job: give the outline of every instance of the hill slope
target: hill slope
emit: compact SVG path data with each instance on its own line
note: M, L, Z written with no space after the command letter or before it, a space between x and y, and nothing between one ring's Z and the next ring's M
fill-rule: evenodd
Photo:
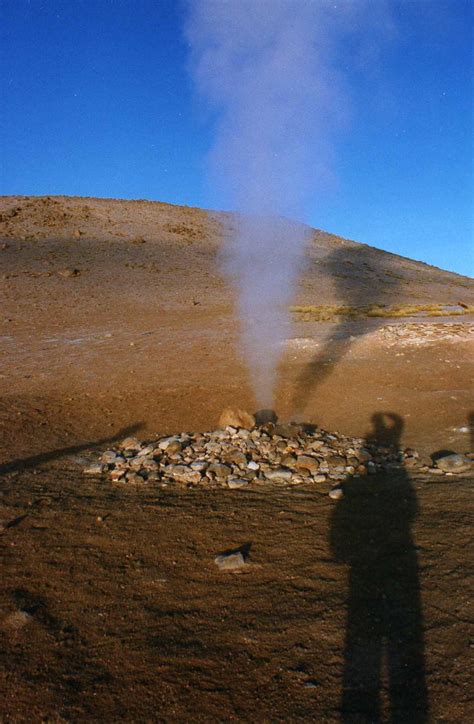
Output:
M236 221L231 213L207 212L200 209L149 201L134 201L72 197L12 197L0 197L0 237L25 242L53 239L57 241L76 240L79 247L88 242L172 244L193 262L197 249L210 255L231 236ZM307 261L297 293L297 304L310 304L316 297L319 303L340 303L355 304L405 302L417 303L440 302L455 305L458 301L474 304L474 285L469 278L386 252L315 229L307 254Z

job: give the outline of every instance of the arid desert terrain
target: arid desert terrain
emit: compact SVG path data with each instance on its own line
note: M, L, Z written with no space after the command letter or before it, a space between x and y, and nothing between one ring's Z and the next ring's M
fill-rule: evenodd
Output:
M474 715L470 670L472 606L472 474L442 476L407 470L361 482L352 504L333 501L319 485L250 485L245 490L200 486L129 485L83 475L84 467L129 434L147 440L184 431L214 430L223 407L256 411L240 343L233 290L221 271L220 256L236 224L234 215L153 202L86 198L17 196L0 198L0 550L0 721L170 721L472 722ZM281 354L275 410L281 421L295 420L360 439L370 434L375 415L389 412L400 420L401 446L416 449L429 468L438 452L474 453L474 281L465 277L314 230L292 305L293 328ZM350 662L362 653L377 668L372 705L342 695ZM250 550L248 565L236 572L221 572L214 563L216 553L241 546ZM401 692L403 649L413 646L419 676ZM410 554L396 561L387 539L409 543ZM406 635L407 611L417 608L416 640ZM375 550L383 546L385 562L370 565ZM371 631L378 629L379 649L371 651ZM391 605L374 601L381 590ZM400 499L413 501L409 512L400 505Z

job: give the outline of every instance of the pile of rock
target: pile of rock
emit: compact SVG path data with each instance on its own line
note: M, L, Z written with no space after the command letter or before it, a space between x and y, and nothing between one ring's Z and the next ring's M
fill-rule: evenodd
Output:
M374 474L404 468L414 468L423 473L433 469L422 465L417 452L411 449L402 450L381 446L360 438L352 438L318 429L311 429L294 423L285 425L269 422L250 428L228 425L224 428L205 433L182 433L149 442L142 442L132 436L124 440L114 449L105 450L99 462L86 468L85 473L93 475L107 474L112 481L130 484L152 483L164 485L171 484L218 486L237 488L268 482L286 485L298 485L308 483L325 484L334 487L347 478ZM441 466L435 470L443 472Z

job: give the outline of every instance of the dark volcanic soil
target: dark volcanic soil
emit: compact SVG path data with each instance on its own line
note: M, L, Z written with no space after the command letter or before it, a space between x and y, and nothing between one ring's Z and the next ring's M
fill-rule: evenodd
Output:
M219 272L218 249L231 231L232 217L160 204L87 199L10 197L0 200L1 363L0 376L0 502L2 574L0 585L0 719L4 721L372 721L379 690L383 722L394 708L394 721L472 722L469 674L469 515L473 479L466 477L410 479L409 472L363 485L341 507L315 487L284 488L271 485L243 491L136 488L83 479L83 461L132 431L139 437L213 427L223 406L255 408L239 348L231 291ZM351 435L365 435L374 412L392 411L404 418L403 446L414 445L425 457L442 447L465 453L472 445L472 316L438 318L296 323L282 360L276 408L282 420L296 417ZM317 231L294 304L474 303L473 281ZM241 573L221 573L212 561L217 552L251 542L250 563ZM375 694L358 703L349 665L360 653ZM357 559L338 555L346 538ZM417 499L409 514L399 501ZM346 685L346 715L341 712L343 681ZM402 671L414 673L410 686Z

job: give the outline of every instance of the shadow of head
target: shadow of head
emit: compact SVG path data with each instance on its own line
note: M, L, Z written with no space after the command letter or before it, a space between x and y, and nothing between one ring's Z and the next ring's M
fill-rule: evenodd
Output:
M381 447L399 448L404 425L402 417L396 413L392 412L377 412L372 415L371 420L373 428L366 437L367 440Z

